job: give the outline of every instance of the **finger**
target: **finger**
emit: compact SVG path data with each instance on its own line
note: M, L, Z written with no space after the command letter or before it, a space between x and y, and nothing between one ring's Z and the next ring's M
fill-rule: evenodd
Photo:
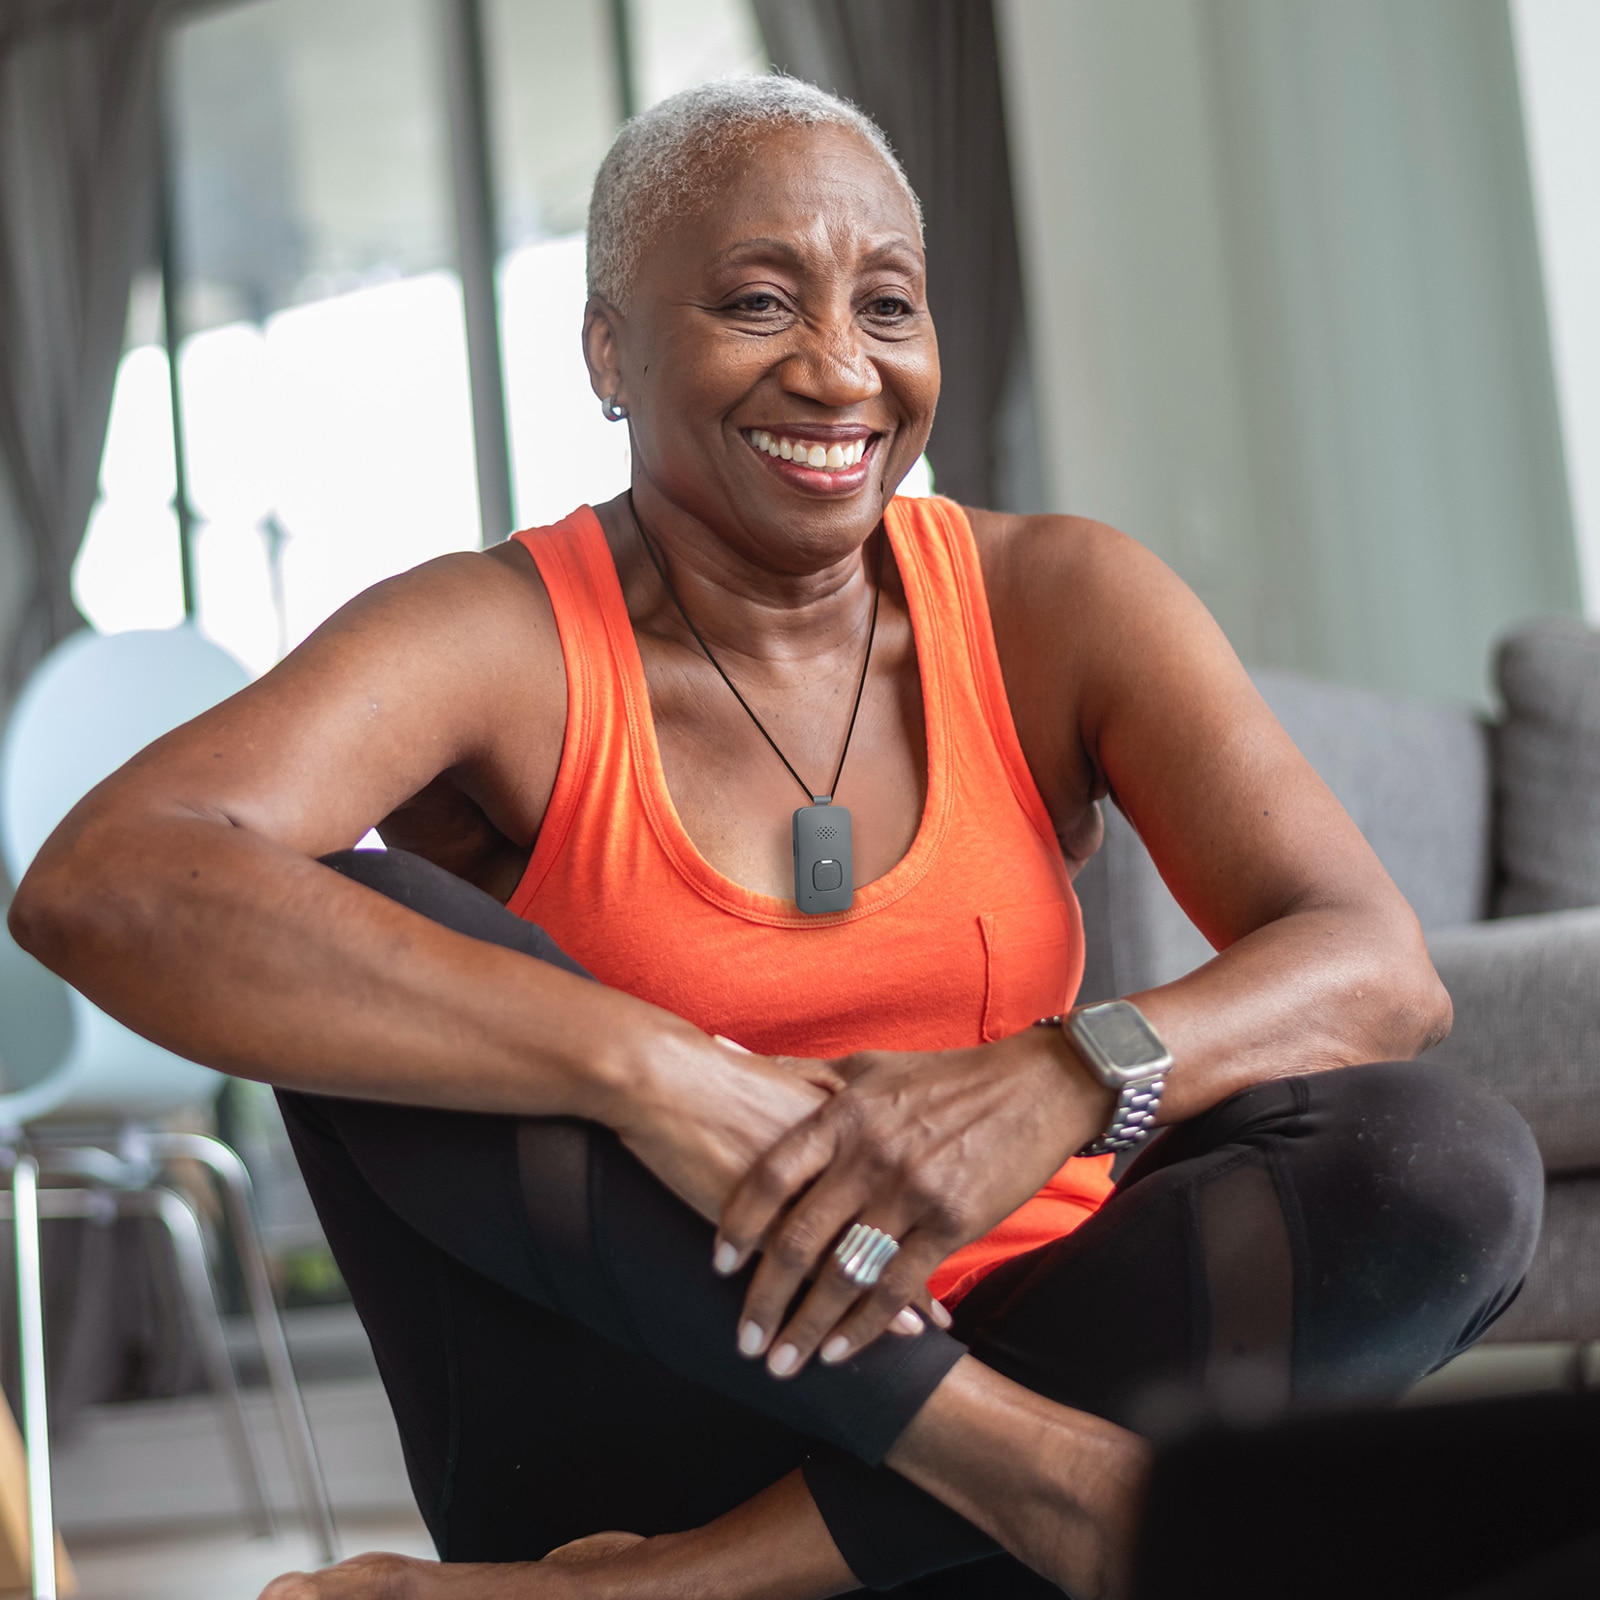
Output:
M947 1330L953 1323L953 1318L945 1306L925 1287L912 1297L908 1309L913 1310L922 1321L931 1322L941 1329ZM891 1322L889 1331L899 1331L895 1322Z
M917 1335L930 1321L942 1330L948 1330L953 1324L953 1318L940 1301L924 1289L889 1322L885 1332L897 1335ZM827 1340L822 1348L827 1349Z
M832 1062L816 1058L778 1056L770 1059L794 1075L832 1094L836 1094L846 1087L846 1081L839 1073Z
M834 1243L858 1215L868 1196L860 1184L835 1179L822 1181L770 1229L748 1288L738 1332L739 1349L746 1355L761 1355L774 1348L773 1336L790 1317L790 1309L807 1279L825 1276L824 1267ZM834 1315L841 1315L845 1305L841 1303ZM832 1276L843 1284L842 1273Z
M949 1327L949 1313L926 1293L925 1280L949 1252L945 1246L913 1232L899 1253L886 1268L877 1285L859 1297L819 1341L820 1358L829 1366L846 1361L887 1331L896 1331L907 1306L922 1301L932 1319L935 1305L945 1319L940 1326Z
M728 1276L742 1268L782 1214L829 1163L836 1149L833 1132L814 1115L790 1130L753 1164L725 1201L714 1244L713 1265L717 1272Z
M847 1272L832 1249L819 1265L812 1288L770 1341L769 1368L775 1376L789 1376L800 1371L868 1290ZM905 1293L882 1321L880 1331L904 1312L901 1331L910 1334L920 1333L924 1325L917 1313L908 1309L908 1303L919 1284L914 1282L911 1292ZM893 1247L894 1229L898 1224L868 1211L857 1214L863 1226L875 1229Z

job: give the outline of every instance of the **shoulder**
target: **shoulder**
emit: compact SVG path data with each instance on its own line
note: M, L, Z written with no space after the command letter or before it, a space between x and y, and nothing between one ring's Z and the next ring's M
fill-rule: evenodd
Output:
M1075 516L1007 514L968 509L985 585L1001 670L1019 736L1047 799L1103 793L1106 781L1099 746L1104 722L1131 705L1169 696L1175 684L1212 687L1242 677L1220 632L1199 600L1169 567L1139 542L1105 523Z
M535 562L517 542L509 541L484 551L459 552L437 557L370 587L329 618L295 654L376 656L391 664L404 657L408 676L421 672L441 684L475 675L508 655L532 663L554 651L553 664L560 668L559 641L550 599Z
M346 738L353 723L386 729L389 739L377 741L389 756L401 744L417 756L425 746L438 770L534 735L558 746L564 724L565 688L560 642L548 596L531 559L519 546L502 545L486 551L446 554L371 586L332 615L285 659L238 698L240 715L274 736L317 742Z
M971 524L992 608L1020 616L1030 609L1047 608L1059 618L1062 603L1095 610L1106 600L1132 593L1183 589L1180 579L1144 545L1108 524L1085 517L1057 514L1017 514L962 508Z

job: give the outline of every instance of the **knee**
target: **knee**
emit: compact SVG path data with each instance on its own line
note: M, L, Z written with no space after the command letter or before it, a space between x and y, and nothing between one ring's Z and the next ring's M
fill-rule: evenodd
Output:
M1461 1070L1426 1062L1397 1062L1350 1068L1327 1075L1358 1183L1391 1221L1434 1245L1439 1269L1476 1278L1482 1284L1519 1282L1531 1263L1542 1217L1544 1178L1539 1150L1525 1121L1509 1103Z
M351 848L319 857L320 864L387 897L406 902L419 871L426 871L428 864L406 852L365 848Z

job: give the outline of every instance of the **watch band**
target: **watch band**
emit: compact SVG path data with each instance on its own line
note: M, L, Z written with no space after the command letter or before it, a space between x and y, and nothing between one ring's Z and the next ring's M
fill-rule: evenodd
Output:
M1124 1085L1120 1088L1110 1121L1102 1133L1075 1152L1076 1157L1092 1157L1132 1150L1147 1140L1155 1128L1155 1118L1165 1086L1165 1076L1161 1075ZM1062 1013L1038 1020L1034 1025L1062 1028L1066 1020Z
M1145 1082L1126 1085L1119 1093L1111 1121L1102 1134L1082 1147L1076 1154L1081 1157L1102 1155L1130 1150L1143 1143L1154 1130L1156 1113L1165 1085L1165 1078L1156 1078Z

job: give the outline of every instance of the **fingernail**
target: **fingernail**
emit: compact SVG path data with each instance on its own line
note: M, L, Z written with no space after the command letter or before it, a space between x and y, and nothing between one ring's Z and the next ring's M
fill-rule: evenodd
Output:
M893 1327L906 1334L916 1334L922 1332L924 1325L922 1318L910 1306L901 1310L894 1319Z
M799 1357L798 1349L791 1344L785 1343L774 1351L768 1363L770 1371L776 1376L786 1376L796 1367Z
M713 1260L714 1271L723 1276L731 1274L736 1268L739 1253L736 1246L728 1241L721 1241L716 1247Z
M714 1038L720 1043L739 1053L751 1053L749 1049L736 1041L718 1033Z
M953 1317L940 1301L933 1299L930 1304L930 1313L933 1320L941 1329L949 1329L953 1324Z
M740 1328L738 1342L740 1351L748 1357L760 1353L764 1340L764 1330L752 1321L746 1321Z
M850 1347L849 1338L843 1335L837 1335L826 1343L820 1351L820 1360L826 1364L835 1364L846 1356Z

